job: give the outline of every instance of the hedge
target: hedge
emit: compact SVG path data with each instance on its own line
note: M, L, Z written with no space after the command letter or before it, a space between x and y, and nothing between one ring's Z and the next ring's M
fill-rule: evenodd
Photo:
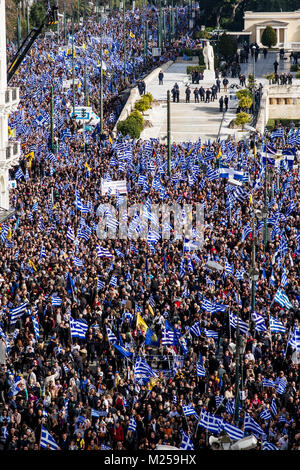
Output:
M205 69L205 65L201 65L199 66L187 66L187 75L193 74L191 73L194 71L203 72Z
M278 123L282 124L284 126L291 126L289 125L293 122L297 128L300 124L300 115L298 119L269 119L266 125L266 127L269 131L273 130ZM298 121L298 125L297 123Z
M124 120L119 122L117 126L117 130L123 134L123 136L130 135L131 138L139 138L141 133L144 128L144 120L141 114L136 110L135 110L131 112L131 114Z

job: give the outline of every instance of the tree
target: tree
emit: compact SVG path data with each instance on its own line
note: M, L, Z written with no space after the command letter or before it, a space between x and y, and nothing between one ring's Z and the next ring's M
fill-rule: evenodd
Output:
M242 95L239 101L239 105L240 109L244 110L248 110L250 109L253 102L253 100L251 96L248 96L244 95L243 97Z
M251 98L252 96L251 91L249 89L245 88L246 89L238 90L236 93L237 98L240 99L245 96L249 97Z
M251 116L248 114L244 112L241 112L237 114L237 118L235 120L235 124L240 125L242 126L242 130L244 130L244 125L251 121Z
M275 31L271 26L267 26L264 30L261 39L261 41L263 45L268 47L269 48L276 45L277 41L277 36Z
M226 59L232 57L236 54L237 50L237 43L236 39L232 36L225 33L220 37L219 46L219 48L220 54L224 56Z
M34 3L33 4L30 10L30 24L34 26L40 26L42 22L46 15L46 9L44 4L42 1L38 1Z

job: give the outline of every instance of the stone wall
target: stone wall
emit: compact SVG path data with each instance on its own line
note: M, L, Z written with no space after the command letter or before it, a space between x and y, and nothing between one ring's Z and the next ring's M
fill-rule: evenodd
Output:
M295 119L300 120L300 85L288 85L284 86L272 85L264 86L260 109L257 121L256 128L258 132L263 133L269 118L272 119Z
M113 130L113 136L117 136L117 126L118 122L126 119L134 108L135 102L141 98L139 91L137 86L132 88L130 92L129 96L120 114L118 121L117 121ZM158 81L158 75L160 70L164 71L169 68L173 61L168 61L152 71L147 75L144 79L146 86L146 93L147 91L147 87L156 75Z

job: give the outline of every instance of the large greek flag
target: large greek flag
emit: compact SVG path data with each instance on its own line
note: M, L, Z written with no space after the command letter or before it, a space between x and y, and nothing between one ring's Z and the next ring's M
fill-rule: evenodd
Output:
M42 430L40 443L40 447L42 448L46 448L49 446L50 449L53 450L58 450L59 448L57 444L51 435L47 430L47 429L42 426Z

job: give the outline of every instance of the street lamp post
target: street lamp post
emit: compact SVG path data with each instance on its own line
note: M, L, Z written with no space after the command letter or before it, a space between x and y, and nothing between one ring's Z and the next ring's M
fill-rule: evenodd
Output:
M253 53L253 111L254 115L256 111L255 96L255 57L256 47L254 46L252 47Z
M103 35L102 14L102 10L100 13L100 134L104 133L103 132Z
M171 175L171 131L170 126L171 128L170 115L170 90L168 90L167 93L167 138L168 158L168 172L169 178Z
M236 339L236 352L235 363L236 361L235 370L235 407L234 420L236 425L238 425L239 421L239 403L240 399L239 394L240 369L240 340L239 319L239 315L237 315Z
M72 7L72 76L73 94L73 119L75 119L75 73L74 54L74 17L73 4Z
M124 81L126 81L126 28L125 11L125 4L126 0L123 0L123 30L124 54Z
M159 0L159 16L158 20L159 24L158 33L158 47L161 48L162 46L162 15L161 0Z

